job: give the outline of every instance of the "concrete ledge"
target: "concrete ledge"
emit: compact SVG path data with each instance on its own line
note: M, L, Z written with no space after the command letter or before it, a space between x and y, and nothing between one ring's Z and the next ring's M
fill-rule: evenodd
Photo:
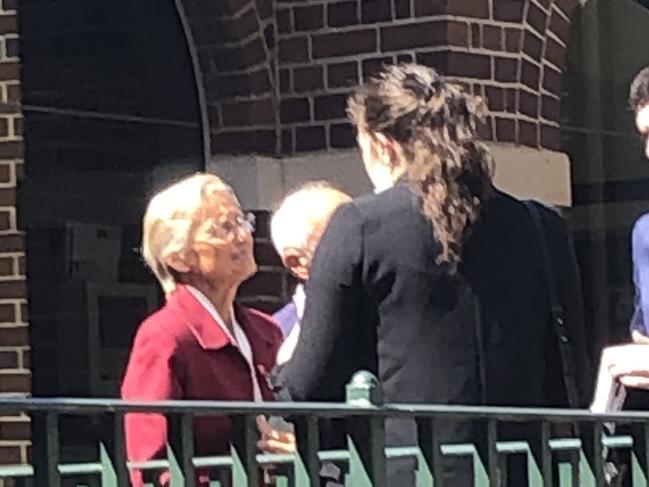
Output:
M307 181L322 179L330 181L355 196L367 193L372 190L370 182L366 175L357 149L308 153L280 159L252 155L242 156L214 156L208 164L208 171L218 174L234 187L244 208L269 209L289 190ZM566 207L571 205L570 164L569 157L565 153L543 150L537 150L506 144L488 144L496 162L495 182L498 187L520 198L535 198L550 204Z

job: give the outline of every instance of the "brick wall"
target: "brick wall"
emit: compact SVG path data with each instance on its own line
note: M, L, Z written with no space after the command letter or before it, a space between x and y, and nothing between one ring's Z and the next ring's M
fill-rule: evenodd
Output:
M344 115L345 98L350 88L374 73L384 63L413 61L434 67L443 74L462 82L476 93L488 98L492 115L483 130L484 139L557 150L560 144L559 127L560 115L561 75L574 0L340 0L302 2L278 0L279 58L281 94L282 153L354 146L354 137Z
M23 173L23 139L22 135L23 119L18 105L20 101L19 60L16 9L18 3L14 0L3 0L0 12L0 96L4 106L0 116L0 393L29 393L31 389L31 380L29 350L24 235L19 229L16 219L16 187ZM0 463L20 463L26 461L28 453L30 428L29 419L25 416L13 417L0 417Z

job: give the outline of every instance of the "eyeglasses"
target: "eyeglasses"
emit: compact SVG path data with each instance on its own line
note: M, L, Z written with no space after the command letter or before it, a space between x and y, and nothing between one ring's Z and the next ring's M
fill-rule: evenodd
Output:
M253 213L248 212L237 216L233 219L225 216L211 224L208 230L209 234L215 238L224 240L229 239L235 235L237 231L242 230L251 234L254 232L256 219Z

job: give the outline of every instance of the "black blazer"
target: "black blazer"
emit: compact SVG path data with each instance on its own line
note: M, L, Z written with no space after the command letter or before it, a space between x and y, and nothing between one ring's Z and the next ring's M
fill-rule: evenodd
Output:
M543 406L562 401L555 392L563 387L560 370L545 361L555 353L556 339L552 328L537 231L525 205L504 193L496 192L464 247L462 262L455 276L434 261L439 251L430 222L423 215L418 201L404 182L380 194L365 196L340 208L331 221L317 249L306 290L307 298L300 337L292 360L281 370L278 381L283 397L295 400L344 401L345 386L355 371L366 368L376 373L383 385L386 402L403 403L508 405L513 406ZM385 430L390 444L413 444L416 440L414 425L389 423ZM553 234L561 234L550 246L562 250L560 259L574 259L562 220L547 215ZM476 433L471 425L459 426L450 422L442 433L444 441L472 441ZM572 347L581 350L584 345L579 303L577 312L570 312L571 328L581 332ZM574 299L581 300L577 282L566 282L566 288L577 289ZM398 485L393 476L390 485Z

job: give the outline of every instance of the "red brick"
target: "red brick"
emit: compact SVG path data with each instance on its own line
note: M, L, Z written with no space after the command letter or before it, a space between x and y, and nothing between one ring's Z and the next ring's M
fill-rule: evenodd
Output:
M11 182L11 168L12 164L8 163L4 164L0 163L0 183L7 183Z
M347 1L349 2L329 3L327 7L327 22L330 27L339 27L358 24L359 22L357 7L357 1Z
M324 26L324 5L320 4L321 5L312 5L301 7L295 7L293 12L294 16L294 26L296 31L311 31L319 29Z
M24 154L24 145L22 141L2 141L0 144L0 159L5 159L22 158Z
M23 463L22 455L22 451L20 446L0 446L0 464L5 465L17 465Z
M447 36L446 40L449 45L463 47L468 46L468 36L469 38L468 26L465 22L461 22L449 21L446 28L447 30Z
M561 133L559 128L551 126L545 125L541 125L541 146L546 149L551 150L561 150Z
M579 3L579 0L555 0L555 6L559 8L565 13L568 18L572 18L573 12Z
M315 100L314 112L316 120L322 120L341 119L346 117L347 95L345 94L331 94L318 97Z
M0 276L10 276L14 274L14 257L0 257Z
M521 90L519 93L519 112L523 114L534 118L538 117L538 96L530 94L529 92Z
M456 52L449 52L447 58L447 64L445 74L451 76L463 76L483 79L487 79L491 77L491 61L489 56L479 54Z
M285 8L278 8L276 12L277 26L278 30L280 34L284 34L292 32L291 9Z
M14 369L19 368L18 351L0 351L0 369ZM0 432L0 439L2 435Z
M269 98L250 101L240 101L223 104L222 114L224 125L234 127L256 125L264 125L273 124L275 120L274 115L274 107L272 102Z
M495 77L496 81L505 82L514 82L518 81L518 60L510 58L495 58Z
M294 150L294 136L292 128L282 129L281 140L281 153L285 155L288 154L292 154Z
M519 128L518 143L524 145L531 147L538 147L539 143L538 130L538 124L522 120L518 121Z
M495 122L496 128L496 140L500 142L514 142L516 138L515 129L515 124L514 120L500 118L496 118Z
M2 7L5 11L16 10L17 10L18 6L18 0L2 0Z
M505 31L505 47L506 51L511 52L519 52L521 49L521 39L522 37L521 30L516 28L506 28Z
M9 133L9 126L8 119L6 118L0 118L0 137L6 137Z
M502 29L499 27L488 25L483 25L483 39L482 46L487 49L494 50L502 50Z
M378 22L390 21L392 18L391 0L361 0L361 22L368 24Z
M15 206L16 202L16 188L0 188L0 206ZM0 147L3 145L0 143Z
M377 47L376 32L372 29L316 35L312 38L312 53L314 58L333 57L337 56L352 55L375 51Z
M559 44L553 39L549 36L546 40L546 47L545 58L553 64L560 69L563 69L565 58L565 48Z
M423 65L434 68L441 73L446 73L447 60L447 53L441 52L434 52L422 53L420 52L416 54L416 62Z
M519 23L522 21L523 15L523 7L525 2L518 0L496 0L493 5L494 11L494 20L501 21Z
M415 16L427 16L438 15L446 13L446 6L447 0L414 0L414 6Z
M414 53L404 53L402 54L398 54L396 57L396 62L399 63L411 63L415 62L415 58Z
M310 151L324 149L326 146L326 141L325 128L322 126L313 126L309 127L296 127L296 151Z
M540 83L540 71L538 66L526 60L522 60L522 64L521 75L520 81L525 85L533 89L538 90Z
M19 42L18 39L6 39L5 41L6 51L7 57L18 57L20 54L19 46Z
M8 85L7 88L7 98L9 102L20 102L21 100L21 89L19 84L14 84L12 85Z
M424 22L411 24L383 27L380 32L381 46L381 51L387 51L408 49L437 46L446 43L446 36L443 23L439 22Z
M270 92L271 86L267 69L261 69L250 73L230 75L221 75L205 77L206 83L206 89L209 94L215 94L218 98L225 99L240 96L257 95Z
M23 276L26 275L26 260L24 256L20 256L18 259L18 273Z
M12 323L16 322L16 318L15 308L14 304L0 304L0 322L5 323Z
M477 48L482 47L482 25L478 24L471 24L471 46Z
M25 247L24 236L22 235L0 235L0 252L9 252L24 251Z
M23 350L22 355L23 353L23 364L22 364L24 368L31 369L31 354L29 350Z
M353 126L347 122L343 124L332 124L330 127L330 144L332 148L347 148L356 146L356 132Z
M299 93L311 91L324 88L323 70L322 66L309 66L311 67L299 68L294 69L293 74L293 78L294 90Z
M4 421L0 422L0 439L5 440L31 440L31 426L29 421L19 421L12 422Z
M22 298L26 298L27 296L26 282L23 280L0 281L0 296L6 299Z
M19 136L23 135L24 127L24 121L23 117L14 117L13 120L13 127L14 135L18 135Z
M0 211L0 230L7 231L5 230L10 230L12 225L10 213L7 211Z
M0 346L25 346L29 344L29 339L27 326L21 326L19 327L6 328L4 327L0 328Z
M393 0L395 15L395 19L401 19L411 17L412 13L411 12L411 4L410 0Z
M476 18L489 18L489 4L488 0L446 0L446 14Z
M533 59L537 61L541 59L543 47L543 42L539 37L532 33L528 31L525 35L523 50L523 52Z
M560 73L548 65L543 65L543 87L548 91L552 93L557 95L561 95L562 85L562 78Z
M502 88L494 86L487 86L485 89L485 94L490 111L504 111L505 107L505 102L504 91Z
M290 69L279 69L279 75L280 89L281 93L287 93L292 91L291 78L291 74Z
M281 119L282 123L291 123L309 121L311 117L310 112L309 102L308 98L286 98L281 101Z
M533 2L529 1L528 3L527 22L538 34L544 35L546 28L547 14Z
M21 320L24 322L28 322L29 318L28 307L26 304L22 304L21 307Z
M225 153L238 154L256 152L266 154L274 154L277 149L277 135L274 129L260 129L258 130L248 130L226 131L216 134L212 139L212 150L214 154Z
M304 62L309 60L308 52L308 45L306 37L293 37L286 39L280 39L279 44L279 58L280 62Z
M14 34L18 32L18 27L17 20L15 15L0 15L0 35L9 34Z
M0 374L0 393L6 393L10 392L17 393L27 393L31 392L31 376L26 373L7 373L3 374Z
M570 33L570 29L571 25L569 21L565 19L562 15L560 15L556 9L553 9L551 15L549 30L552 32L561 40L566 44L568 44Z
M560 101L555 98L547 96L543 96L542 101L542 116L546 119L555 122L561 122L561 105Z
M354 86L358 84L358 65L356 61L349 62L332 64L327 64L327 84L328 88L346 87Z

